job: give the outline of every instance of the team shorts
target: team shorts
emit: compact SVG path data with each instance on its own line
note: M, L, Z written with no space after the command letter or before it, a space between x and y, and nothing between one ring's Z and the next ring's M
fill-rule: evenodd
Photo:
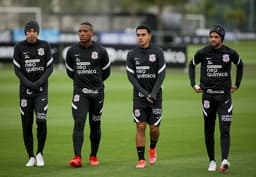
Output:
M20 100L20 107L21 115L24 116L32 116L33 118L33 112L37 113L36 114L37 120L46 120L46 116L48 108L48 98L47 93L41 93L43 94L38 94L32 97L26 97L21 95Z
M146 122L150 125L159 126L161 121L162 115L162 101L158 101L152 104L143 99L144 100L134 100L133 105L133 118L134 122L138 123L141 122Z
M230 95L219 95L203 94L202 99L202 105L204 117L209 118L214 118L216 117L216 113L218 113L219 117L221 122L231 122L232 120L232 109L233 111L232 104L232 100Z

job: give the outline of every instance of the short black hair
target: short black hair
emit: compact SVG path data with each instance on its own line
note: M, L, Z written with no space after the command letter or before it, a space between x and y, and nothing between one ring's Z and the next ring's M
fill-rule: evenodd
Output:
M149 26L145 24L139 24L141 25L137 26L136 31L137 33L137 30L142 29L146 29L149 34L151 34L151 30L150 26Z
M89 22L83 22L79 24L82 25L86 25L91 27L91 28L93 32L93 25Z

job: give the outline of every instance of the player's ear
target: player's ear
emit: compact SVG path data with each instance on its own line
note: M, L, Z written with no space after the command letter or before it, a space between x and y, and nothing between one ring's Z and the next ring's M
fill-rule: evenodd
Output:
M152 36L150 32L149 35L149 40L151 40Z

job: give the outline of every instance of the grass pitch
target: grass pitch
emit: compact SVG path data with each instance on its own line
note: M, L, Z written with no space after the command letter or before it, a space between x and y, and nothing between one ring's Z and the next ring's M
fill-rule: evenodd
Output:
M208 162L203 139L203 122L201 110L201 95L194 93L190 86L187 73L182 69L168 68L164 85L163 118L160 129L161 133L158 145L158 162L152 166L148 164L145 169L135 169L137 158L135 146L135 126L132 120L132 88L126 76L124 68L117 67L112 69L111 77L105 82L106 88L104 111L102 117L102 139L98 156L101 163L99 167L90 167L88 163L89 148L88 125L86 125L83 149L83 167L75 169L69 167L68 162L73 157L72 140L72 134L73 122L71 110L72 82L67 76L64 70L56 67L49 81L48 135L44 154L46 166L42 168L25 168L27 158L23 143L18 98L18 81L11 66L6 65L0 69L0 113L1 117L0 132L0 177L115 177L188 177L223 176L221 172L207 172ZM256 74L255 51L247 52L241 48L242 56L245 62L245 72L241 87L233 96L233 104L234 112L231 130L231 149L229 159L231 163L231 169L224 175L235 177L255 177L256 144L254 140L256 133L256 111L255 106ZM216 142L216 159L219 167L220 163L220 150L218 125L217 123L215 136ZM199 46L191 46L189 50L189 58ZM239 45L233 44L236 48L239 52ZM147 135L147 145L149 139ZM250 56L247 60L246 56ZM246 50L245 46L241 45Z

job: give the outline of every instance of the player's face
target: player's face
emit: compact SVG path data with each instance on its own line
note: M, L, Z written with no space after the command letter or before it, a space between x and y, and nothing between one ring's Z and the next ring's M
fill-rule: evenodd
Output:
M88 25L80 25L79 30L79 39L81 43L86 43L91 42L91 40L93 36L93 29Z
M35 43L36 42L38 37L38 33L34 28L30 28L26 33L26 38L29 43Z
M151 38L151 34L148 33L146 29L139 29L136 31L137 41L138 45L143 48L145 48L149 46Z
M211 46L214 48L216 48L216 49L221 47L222 45L221 37L217 34L219 33L213 32L212 32L209 37L209 41Z

